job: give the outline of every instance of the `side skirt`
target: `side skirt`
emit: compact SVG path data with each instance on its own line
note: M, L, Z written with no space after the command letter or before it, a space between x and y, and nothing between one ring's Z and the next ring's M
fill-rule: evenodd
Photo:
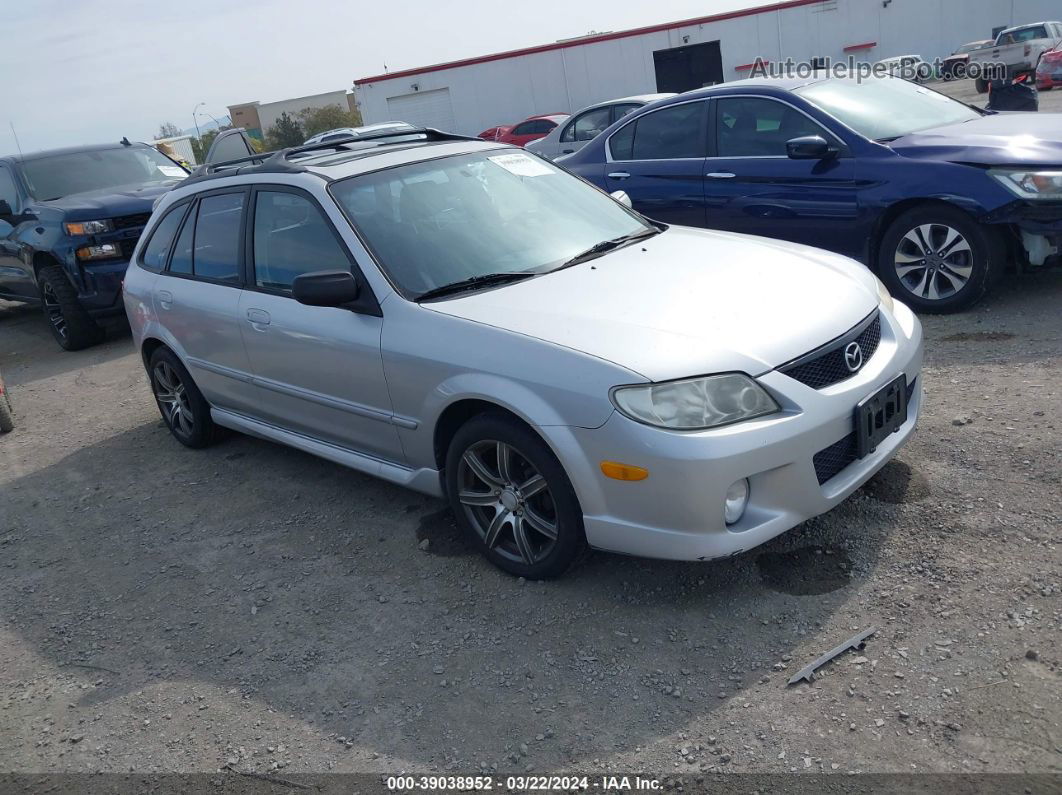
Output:
M412 469L378 459L352 450L286 430L224 409L211 408L211 417L217 424L243 433L298 449L341 465L435 497L444 497L439 471L430 468Z

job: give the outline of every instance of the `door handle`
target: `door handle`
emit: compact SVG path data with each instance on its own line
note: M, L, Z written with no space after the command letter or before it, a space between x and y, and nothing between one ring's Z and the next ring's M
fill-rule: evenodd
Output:
M156 295L164 309L168 309L172 303L173 299L172 293L167 290L161 290L156 293Z
M715 179L732 179L736 177L736 174L729 172L711 172L704 175L708 178Z
M569 154L574 153L574 150L572 149L565 149L561 152L564 154Z
M269 313L264 310L253 308L249 308L246 313L248 321L257 326L265 326L270 324L271 320Z
M607 174L607 178L618 179L625 179L631 176L630 175L629 172L612 172Z

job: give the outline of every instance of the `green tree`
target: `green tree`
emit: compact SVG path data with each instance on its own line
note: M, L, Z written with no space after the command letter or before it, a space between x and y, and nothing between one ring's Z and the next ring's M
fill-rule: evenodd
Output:
M181 134L181 130L173 122L163 122L160 126L155 138L157 140L179 136Z
M306 137L298 119L284 111L266 134L266 143L270 149L281 149L302 144Z
M305 108L298 112L298 116L304 135L308 138L323 132L338 128L359 126L362 122L360 112L347 110L336 104L331 104L322 107L310 108Z

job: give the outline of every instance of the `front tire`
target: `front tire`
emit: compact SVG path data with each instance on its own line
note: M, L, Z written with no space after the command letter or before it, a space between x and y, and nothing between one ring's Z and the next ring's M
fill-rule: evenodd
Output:
M159 347L150 358L148 368L153 394L163 420L175 438L189 448L204 448L216 441L219 435L219 428L212 422L209 406L187 370L171 350Z
M485 414L474 418L458 430L448 450L446 465L446 484L449 501L458 522L489 561L511 574L531 579L553 579L563 574L586 548L581 508L569 479L560 463L540 437L524 425L502 414Z
M1002 273L1005 259L1005 247L996 231L979 225L960 209L943 206L921 206L904 212L889 227L881 238L877 260L879 275L892 294L918 311L936 313L956 312L968 308L981 299Z
M978 94L984 94L988 92L989 83L986 79L976 78L975 81L975 87Z
M43 310L51 331L57 342L64 350L71 351L79 350L97 344L104 339L104 331L92 319L78 301L77 292L59 265L46 265L39 270L37 279Z

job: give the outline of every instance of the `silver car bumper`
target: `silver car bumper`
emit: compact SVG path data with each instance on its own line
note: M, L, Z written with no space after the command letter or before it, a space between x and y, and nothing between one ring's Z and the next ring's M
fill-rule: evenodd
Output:
M616 412L598 429L543 428L568 471L581 502L588 542L594 548L647 557L683 560L706 560L733 555L757 546L800 523L835 507L890 460L913 432L921 407L922 330L919 321L907 307L897 303L893 314L882 310L882 338L875 354L854 377L817 391L776 371L757 378L778 400L784 412L764 419L708 431L679 433L644 426ZM853 412L856 404L902 374L908 379L908 421L865 458L854 461L820 484L814 462L815 455L845 438L854 428ZM722 516L727 487L742 478L750 479L749 505L739 522L728 526ZM600 461L615 461L648 469L649 478L635 482L612 480L601 474Z

